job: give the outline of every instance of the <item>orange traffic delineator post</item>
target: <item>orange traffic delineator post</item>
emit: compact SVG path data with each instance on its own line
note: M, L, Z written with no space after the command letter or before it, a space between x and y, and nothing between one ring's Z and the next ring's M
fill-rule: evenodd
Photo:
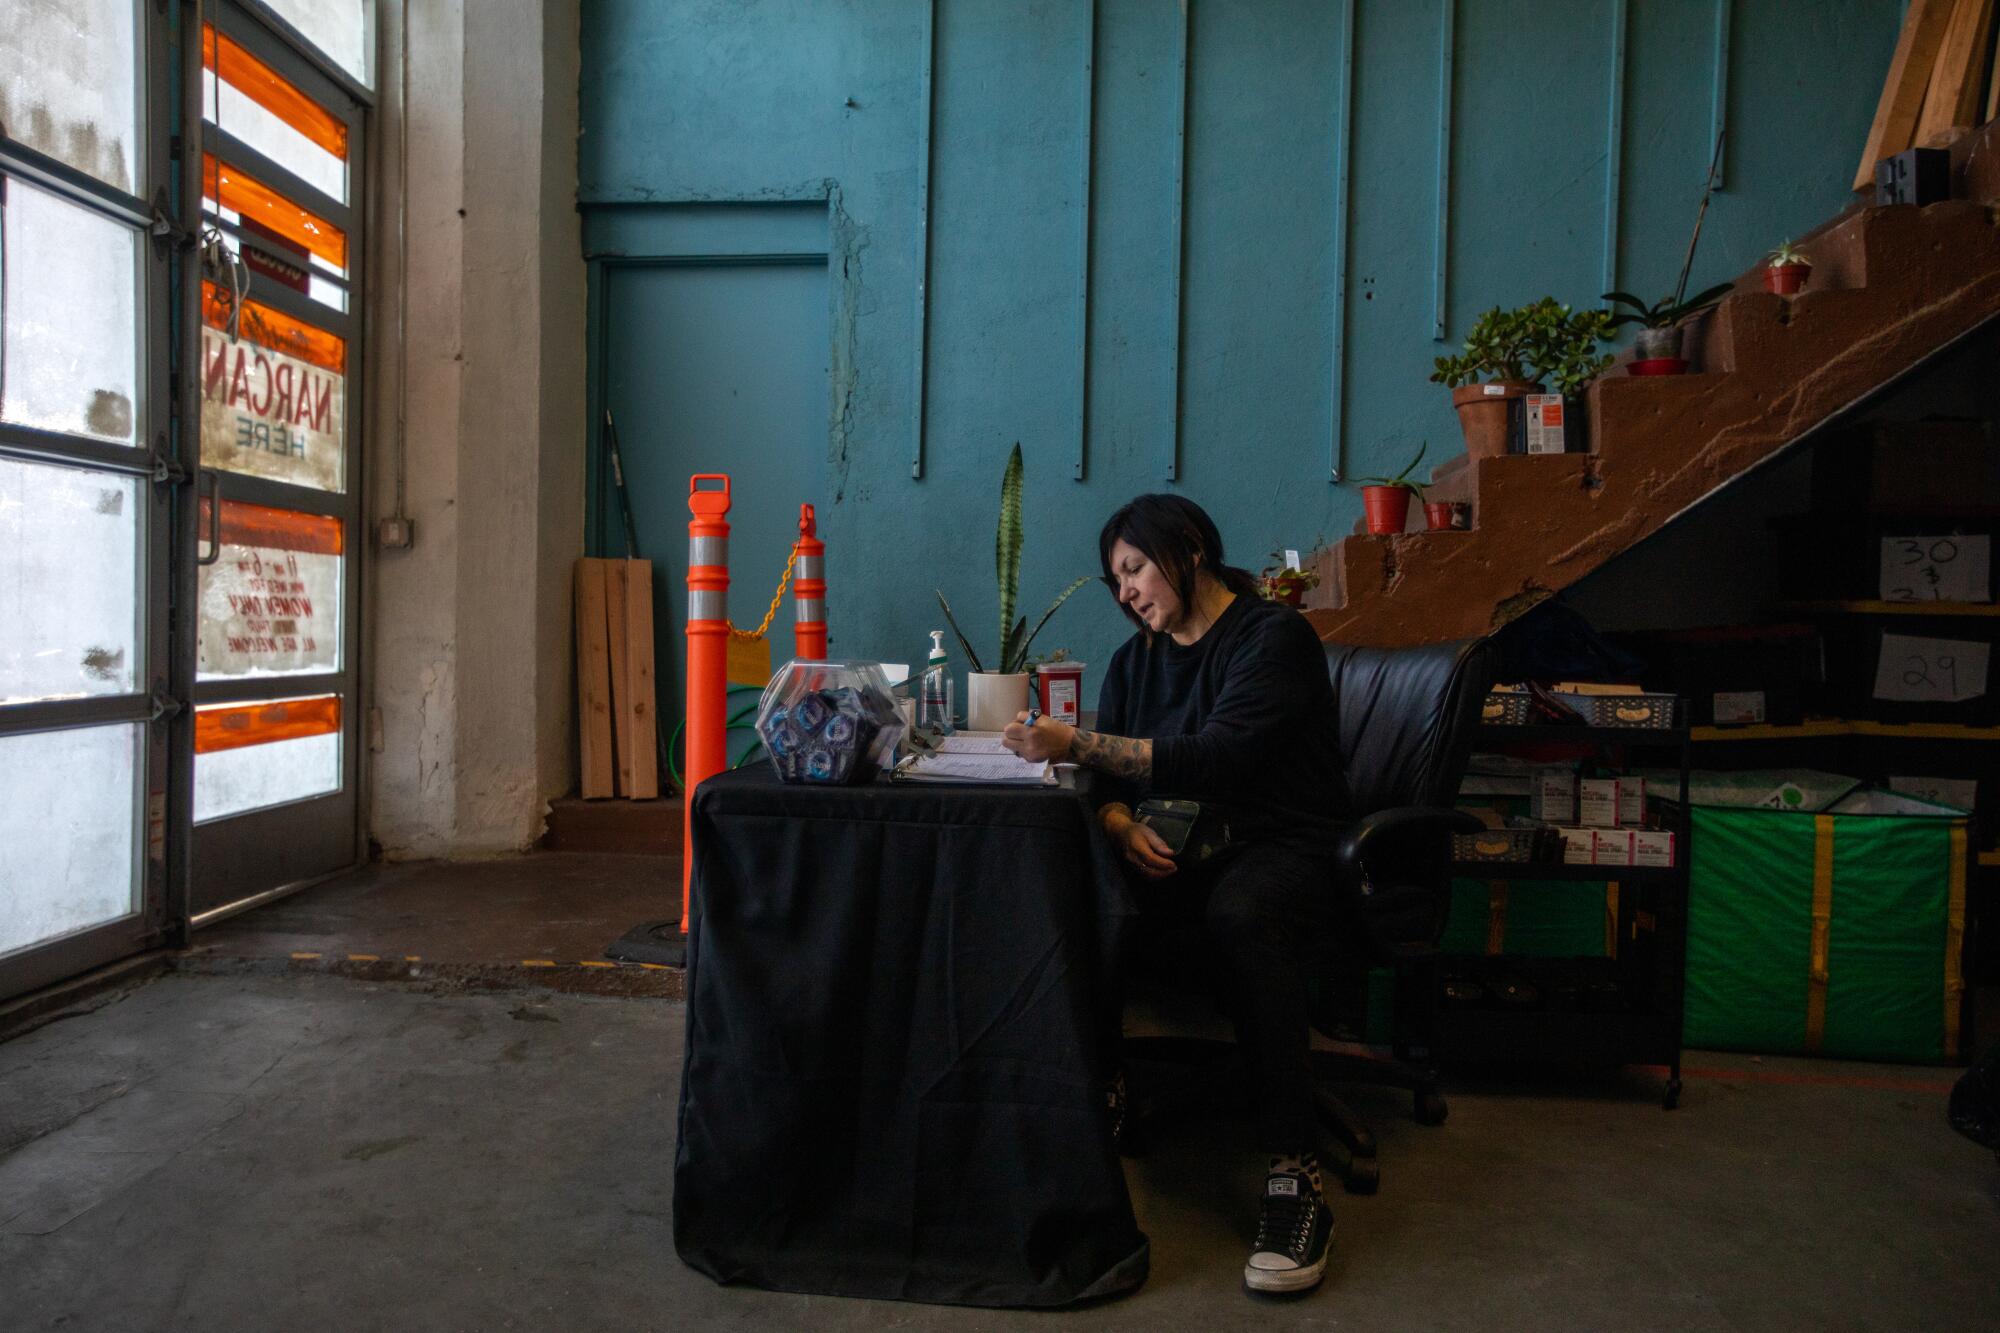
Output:
M726 474L696 474L690 479L687 646L687 678L685 740L682 934L688 933L693 859L692 799L699 782L727 768L727 650L730 628L727 613L730 480ZM721 482L720 490L702 490L704 482Z
M795 547L796 577L794 584L795 612L795 654L801 660L823 660L827 655L828 639L825 611L824 543L817 538L814 509L811 504L801 504L799 534Z

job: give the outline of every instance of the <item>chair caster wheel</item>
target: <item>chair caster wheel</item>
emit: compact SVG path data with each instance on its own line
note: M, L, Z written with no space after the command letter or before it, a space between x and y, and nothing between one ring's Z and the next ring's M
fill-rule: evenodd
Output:
M1414 1118L1419 1125L1434 1126L1444 1124L1449 1114L1448 1102L1439 1094L1432 1091L1419 1091L1415 1099Z
M1669 1081L1662 1096L1662 1106L1664 1110L1673 1110L1677 1108L1682 1087L1682 1083L1678 1078Z
M1380 1180L1379 1164L1371 1159L1356 1159L1351 1161L1343 1175L1343 1186L1347 1193L1359 1195L1372 1195L1378 1192Z

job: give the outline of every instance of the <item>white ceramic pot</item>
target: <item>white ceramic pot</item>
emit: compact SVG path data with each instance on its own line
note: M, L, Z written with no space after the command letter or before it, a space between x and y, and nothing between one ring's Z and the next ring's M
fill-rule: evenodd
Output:
M996 732L1017 720L1017 716L1028 708L1029 685L1030 677L1027 673L1008 674L968 672L967 725L969 730Z

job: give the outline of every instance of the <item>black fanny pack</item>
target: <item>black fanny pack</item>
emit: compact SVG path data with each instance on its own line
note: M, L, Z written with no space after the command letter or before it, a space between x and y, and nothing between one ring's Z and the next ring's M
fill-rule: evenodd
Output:
M1149 827L1163 839L1176 860L1186 864L1202 864L1225 854L1233 845L1228 819L1218 810L1191 800L1154 797L1142 801L1134 813L1134 820Z

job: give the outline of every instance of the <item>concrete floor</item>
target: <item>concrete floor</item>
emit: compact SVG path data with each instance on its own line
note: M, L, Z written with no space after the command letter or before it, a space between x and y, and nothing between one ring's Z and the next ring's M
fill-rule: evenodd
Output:
M2000 1328L2000 1163L1943 1123L1951 1070L1692 1054L1681 1110L1661 1112L1649 1077L1560 1088L1545 1081L1455 1088L1447 1125L1422 1130L1389 1093L1355 1093L1382 1133L1382 1193L1334 1199L1340 1229L1327 1286L1299 1303L1253 1303L1237 1285L1260 1169L1241 1119L1182 1120L1128 1169L1139 1219L1153 1241L1153 1277L1132 1297L1061 1315L956 1310L722 1289L678 1263L670 1238L673 1121L684 1009L675 998L564 993L544 986L549 968L382 979L254 952L298 942L298 930L347 914L348 930L382 929L350 911L357 895L412 904L436 869L393 872L411 895L368 877L291 901L288 928L268 932L241 917L233 946L206 932L199 967L121 990L0 1045L0 1329L431 1329L657 1327L1347 1327L1385 1330ZM592 868L527 860L485 870L489 883L549 877L583 894ZM325 956L354 941L337 931L316 936ZM425 930L420 911L382 936Z

